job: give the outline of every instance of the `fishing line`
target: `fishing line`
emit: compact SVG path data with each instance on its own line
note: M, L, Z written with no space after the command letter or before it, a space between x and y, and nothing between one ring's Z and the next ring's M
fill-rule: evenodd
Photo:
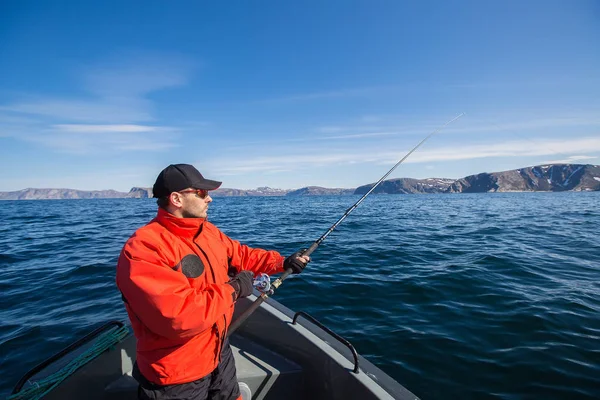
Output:
M358 201L348 208L341 218L339 219L320 237L306 250L301 254L304 256L310 256L318 247L335 229L343 221L348 217L350 213L356 209L365 199L369 195L375 190L378 185L382 182L401 164L415 151L432 136L439 132L451 123L462 117L466 113L461 113L444 124L432 132L423 139L414 147L371 187ZM269 290L261 294L248 309L247 309L234 321L230 325L227 336L229 336L273 293L292 272L290 267L276 280L270 286Z

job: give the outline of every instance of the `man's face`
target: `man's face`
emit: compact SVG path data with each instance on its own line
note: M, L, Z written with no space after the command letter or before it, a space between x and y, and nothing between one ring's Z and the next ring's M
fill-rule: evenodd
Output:
M183 194L182 201L181 213L184 218L207 218L207 212L209 204L212 202L212 199L206 190L196 189L190 189L192 188L179 192L179 193Z

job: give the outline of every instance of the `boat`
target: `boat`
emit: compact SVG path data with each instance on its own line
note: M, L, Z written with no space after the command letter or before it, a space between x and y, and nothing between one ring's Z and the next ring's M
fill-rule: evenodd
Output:
M294 312L273 299L269 298L229 337L235 360L239 385L244 400L281 399L386 399L417 400L416 396L384 372L357 353L352 344L303 311ZM136 399L138 383L132 376L132 370L136 355L136 340L129 327L120 321L109 321L32 369L19 380L8 400L44 398L48 399L125 400ZM234 320L256 300L256 293L237 302Z

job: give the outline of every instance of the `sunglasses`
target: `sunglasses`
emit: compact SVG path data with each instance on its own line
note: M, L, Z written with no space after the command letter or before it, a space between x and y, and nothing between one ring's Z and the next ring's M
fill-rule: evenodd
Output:
M188 190L181 191L178 193L195 193L198 198L205 199L208 195L208 190L204 189L190 189Z

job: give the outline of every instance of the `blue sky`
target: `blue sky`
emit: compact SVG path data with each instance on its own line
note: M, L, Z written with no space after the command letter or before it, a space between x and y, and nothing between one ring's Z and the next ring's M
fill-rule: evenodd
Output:
M462 112L467 114L430 139L389 177L454 178L553 162L600 164L600 2L591 1L308 1L158 2L4 1L0 3L0 168L0 192L30 187L128 190L133 186L151 186L160 170L170 163L193 163L208 178L223 180L223 187L250 189L262 186L287 189L307 186L354 187L375 181L427 134Z

